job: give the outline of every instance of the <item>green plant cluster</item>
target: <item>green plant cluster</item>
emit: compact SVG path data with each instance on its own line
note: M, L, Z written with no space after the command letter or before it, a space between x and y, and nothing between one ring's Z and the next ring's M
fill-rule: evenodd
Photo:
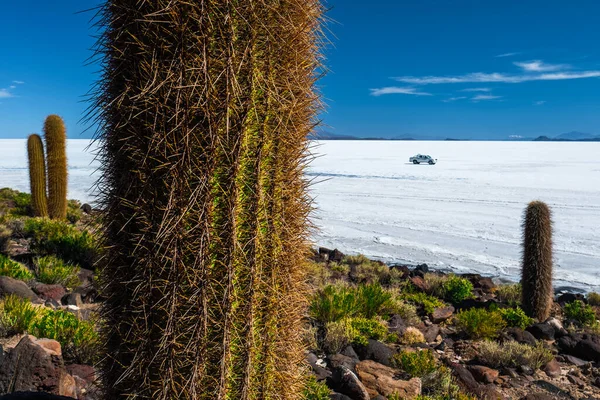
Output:
M507 284L498 286L495 291L496 297L499 301L511 305L516 305L521 304L522 292L522 287L520 283L513 284Z
M457 313L454 319L455 325L472 339L489 339L497 337L502 329L506 327L506 323L500 312L493 310L480 309L476 308L472 308Z
M34 262L37 274L37 279L41 282L47 284L59 284L68 287L76 287L80 282L78 275L80 269L79 266L66 263L60 259L54 256L44 256L36 259Z
M61 345L65 353L65 357L77 362L88 363L94 362L96 357L96 349L99 339L93 322L81 320L71 313L61 310L52 310L42 306L35 306L28 300L11 295L4 298L0 305L0 328L4 335L18 334L27 332L39 337L57 340Z
M93 235L86 230L80 231L72 225L67 222L59 220L51 220L43 218L30 218L25 220L23 229L26 236L32 238L31 247L37 253L43 255L53 255L69 263L75 264L88 269L92 269L95 260L97 249Z
M456 276L457 275L450 275L445 281L442 285L443 291L443 297L445 300L454 304L457 304L465 300L473 297L473 285L468 279Z
M587 294L587 301L589 305L594 306L600 306L600 295L599 293L591 292Z
M318 382L315 378L311 376L308 380L302 394L301 400L330 400L331 391L324 382Z
M417 377L421 378L427 374L434 372L438 368L436 360L431 350L424 350L420 351L403 351L394 355L391 361L392 365L405 372L412 377Z
M595 312L593 308L589 305L585 304L580 300L576 300L570 303L564 305L564 313L566 318L573 320L582 325L591 327L598 324Z
M0 191L0 216L7 216L12 217L27 216L31 215L31 203L32 201L31 194L21 192L8 188L2 188Z
M480 343L477 357L479 362L492 368L496 368L509 367L514 368L525 364L535 370L540 368L553 359L553 355L551 351L545 347L543 343L539 342L534 346L519 343L511 340L500 344L493 341L484 341Z
M27 267L20 263L10 259L4 255L0 254L0 276L7 276L16 279L24 281L29 281L34 279L34 275Z
M357 317L355 318L348 318L328 323L325 326L325 336L322 346L325 351L329 353L336 353L340 351L349 344L363 345L367 345L369 339L380 340L384 340L388 338L388 329L386 325L378 320Z
M426 314L430 314L437 308L445 306L444 302L439 299L435 297L422 292L416 293L404 293L399 297L403 300L407 302L412 303L422 308Z
M526 315L524 311L521 308L518 307L514 308L499 309L498 311L506 323L508 327L516 327L524 329L533 324L534 320Z

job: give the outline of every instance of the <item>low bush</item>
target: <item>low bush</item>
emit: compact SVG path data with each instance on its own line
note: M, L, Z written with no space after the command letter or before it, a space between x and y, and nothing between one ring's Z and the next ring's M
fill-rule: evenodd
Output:
M418 329L414 327L408 327L405 331L402 336L399 340L401 344L410 345L420 343L425 343L425 338L422 332Z
M31 195L28 193L24 193L8 188L2 188L0 191L0 214L6 212L13 216L28 216L32 214L31 205Z
M323 343L323 350L331 354L337 353L349 344L367 345L369 339L382 340L387 338L388 329L386 325L379 321L359 317L357 318L350 318L328 323L325 327L325 337Z
M69 200L67 204L67 212L66 219L72 224L74 224L81 220L82 216L83 216L83 212L81 209L81 204L79 201L75 200Z
M391 361L393 366L405 372L412 377L422 377L435 371L438 369L437 362L431 350L424 350L422 351L415 351L413 352L405 351L398 353L393 356Z
M594 292L590 292L587 296L587 302L592 306L600 306L600 294Z
M388 284L390 281L390 268L386 265L380 262L371 260L363 255L357 255L355 256L345 256L341 263L343 265L347 265L350 272L350 276L355 282L363 284L371 284L375 283L382 284Z
M498 311L506 323L508 327L517 327L523 329L527 328L534 323L534 320L526 315L524 311L519 307L514 308L499 309Z
M513 284L507 284L498 286L495 291L496 297L500 302L505 303L511 305L517 305L521 303L522 287L520 283Z
M573 320L584 326L592 326L597 324L596 314L591 306L584 304L581 300L576 300L570 303L564 305L564 309L565 317L568 319Z
M24 281L28 281L33 279L34 277L33 273L26 267L22 264L12 260L5 256L0 253L0 276L6 276Z
M311 376L306 383L306 385L303 391L301 399L304 400L330 400L331 391L324 382L317 382L315 378Z
M497 337L499 333L506 325L506 324L501 314L497 311L490 311L483 309L472 308L467 310L462 311L456 314L454 321L455 325L472 339L489 339Z
M508 367L515 368L521 365L526 365L535 370L540 368L553 359L552 352L548 349L540 342L535 346L520 343L511 340L501 344L491 341L485 341L480 343L477 359L483 364L492 368L496 368Z
M34 262L35 266L36 266L37 278L40 282L47 284L59 284L68 287L76 287L80 282L78 276L79 270L78 266L69 264L64 262L58 258L53 256L38 257Z
M366 318L372 318L379 315L381 316L385 316L394 311L395 305L392 294L384 289L380 284L374 283L373 284L363 285L359 285L357 293L357 297L360 315Z
M94 242L94 237L87 230L81 231L65 221L51 220L43 218L30 218L25 221L24 228L25 235L32 238L32 249L42 255L55 255L61 259L88 269L92 269L96 256L97 248Z
M422 308L425 314L431 314L435 308L443 307L445 304L437 298L426 294L427 293L420 292L418 293L404 293L401 295L401 299L414 304Z
M456 304L473 297L473 286L471 282L467 279L459 277L455 275L450 275L446 281L442 283L443 297L446 301Z
M434 371L421 377L422 383L422 393L424 394L416 399L429 400L476 400L476 398L465 394L460 391L460 388L452 374L452 372L448 367L441 365Z
M20 298L14 295L7 295L0 304L0 336L9 336L23 333L29 330L31 325L37 317L39 313L38 308L34 307L29 300Z

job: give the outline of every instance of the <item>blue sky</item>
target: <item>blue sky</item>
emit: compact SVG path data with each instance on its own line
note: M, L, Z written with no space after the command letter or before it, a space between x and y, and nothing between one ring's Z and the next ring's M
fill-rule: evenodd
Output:
M448 137L478 139L502 139L511 135L531 137L558 134L574 130L600 134L600 29L597 24L600 2L593 0L566 1L550 0L374 0L367 2L355 0L330 0L329 29L335 37L326 52L329 73L319 84L328 106L323 118L326 130L335 134L380 137ZM45 115L52 113L64 115L71 138L90 137L79 122L86 107L83 99L94 80L98 66L86 66L84 62L90 57L94 31L90 26L91 13L76 13L99 4L98 0L63 0L55 2L24 0L4 5L0 28L0 137L21 137L40 131Z

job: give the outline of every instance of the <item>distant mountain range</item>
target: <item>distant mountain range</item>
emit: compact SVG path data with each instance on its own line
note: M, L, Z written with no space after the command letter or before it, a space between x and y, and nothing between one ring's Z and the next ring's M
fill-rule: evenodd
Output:
M372 141L377 140L404 141L420 140L429 141L467 141L471 139L444 138L429 136L398 136L389 138L377 137L360 137L348 135L340 135L329 132L322 131L311 134L308 139L315 140L368 140ZM554 136L544 135L537 137L524 137L516 135L512 135L504 139L498 139L501 141L535 141L568 142L600 142L600 135L580 132L576 131L572 131ZM486 139L476 139L479 140L488 140Z

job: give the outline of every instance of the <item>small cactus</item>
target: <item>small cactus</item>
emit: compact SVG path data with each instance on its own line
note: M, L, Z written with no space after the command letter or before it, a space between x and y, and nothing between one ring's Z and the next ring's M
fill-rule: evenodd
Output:
M30 189L32 197L32 208L34 216L39 217L48 217L48 212L46 190L46 169L43 144L40 136L36 134L32 134L28 138L27 144L30 180Z
M524 311L531 317L536 318L541 321L545 320L549 315L553 299L552 273L553 265L553 255L551 211L547 205L540 201L534 201L529 204L525 212L523 224L523 249L522 272L522 303Z
M46 143L47 157L48 191L48 212L51 219L65 219L67 211L67 169L66 146L66 130L62 118L56 115L51 115L46 118L44 126L44 134Z

